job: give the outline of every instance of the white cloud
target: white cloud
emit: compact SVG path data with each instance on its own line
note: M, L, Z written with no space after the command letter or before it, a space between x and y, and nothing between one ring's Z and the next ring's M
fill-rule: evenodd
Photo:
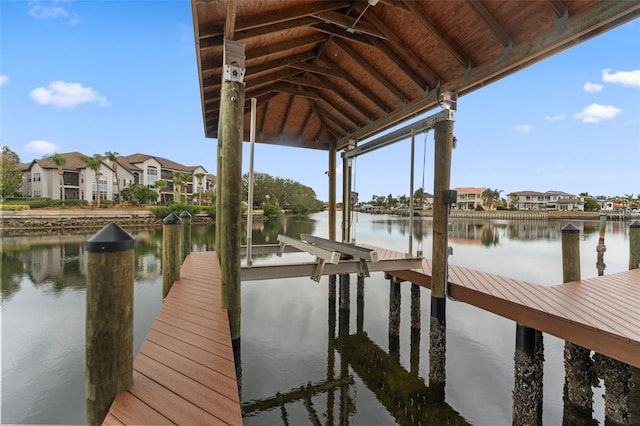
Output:
M550 121L563 121L566 117L566 113L561 113L563 114L559 114L551 116L547 116L546 115L545 120Z
M69 24L73 26L79 22L79 15L75 12L71 11L60 5L61 0L54 0L51 2L42 2L38 0L31 0L29 3L29 8L28 13L35 18L40 20L62 18L69 18Z
M4 84L8 83L9 79L10 78L6 75L0 75L0 86L4 85Z
M44 105L51 104L60 107L73 107L79 104L94 102L101 106L108 106L109 104L106 98L102 96L92 88L83 86L79 83L69 83L62 81L54 81L49 84L48 88L40 87L33 90L28 95L38 103Z
M528 124L524 125L519 125L515 127L516 132L520 133L522 134L531 132L532 128L532 126Z
M58 150L58 146L52 143L42 140L35 140L25 144L24 151L39 154L49 154L54 152Z
M622 113L622 110L614 106L610 105L602 105L594 103L586 107L579 113L574 114L573 117L584 122L589 123L597 123L603 120L611 119Z
M586 82L583 86L584 91L588 92L595 93L601 92L604 87L603 85L595 83L590 82Z
M609 83L622 84L623 86L640 88L640 69L631 71L621 71L614 73L610 73L611 69L606 69L602 71L602 81Z

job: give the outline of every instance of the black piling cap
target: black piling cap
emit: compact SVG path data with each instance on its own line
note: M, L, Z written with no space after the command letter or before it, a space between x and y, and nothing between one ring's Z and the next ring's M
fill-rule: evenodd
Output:
M578 228L573 225L573 224L570 223L566 225L561 229L562 234L563 233L579 233L580 231Z
M181 219L174 213L171 213L163 219L163 224L168 225L176 224L180 224L181 223Z
M112 221L85 242L85 249L89 252L93 253L112 252L118 252L133 249L135 240L130 234L113 222Z
M640 221L637 220L635 221L630 224L630 228L640 228Z
M182 219L191 219L192 215L187 211L186 210L182 212L179 217Z

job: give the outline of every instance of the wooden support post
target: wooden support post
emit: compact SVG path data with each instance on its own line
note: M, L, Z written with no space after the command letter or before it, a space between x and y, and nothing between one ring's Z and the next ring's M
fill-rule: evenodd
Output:
M111 222L88 240L85 245L87 253L86 332L86 423L90 425L102 423L116 395L133 385L133 291L135 266L134 253L134 238L115 224Z
M411 286L411 302L410 306L411 320L411 329L420 331L421 327L421 310L420 301L421 293L420 286L416 284L412 283Z
M336 142L334 141L330 143L328 169L328 179L329 177L328 186L328 223L329 229L328 238L332 240L336 240L336 154Z
M420 336L421 332L419 329L411 328L410 337L410 373L416 377L420 376L419 375L420 353Z
M605 422L617 425L635 425L640 424L640 369L631 366L600 354L594 354L595 368L599 376L604 379L605 389ZM629 270L638 268L640 260L640 221L635 221L630 225L629 234L630 251L629 258Z
M162 300L166 298L174 282L180 279L181 255L181 219L173 213L171 213L163 219L163 234L162 265L163 287Z
M542 333L532 328L517 324L516 329L516 347L514 359L514 376L515 380L513 394L512 421L513 425L538 425L542 423L543 379L542 381L543 371L544 350L543 348Z
M606 251L605 239L606 223L607 218L606 214L600 214L599 231L599 241L596 249L597 253L597 260L596 267L597 265L598 276L603 276L604 272L606 266L604 262L604 254Z
M222 199L223 189L218 181L216 185L215 192L216 199L215 200L216 205L215 224L215 249L220 258L220 245L223 226L222 207ZM218 177L222 176L224 172L224 165L222 161L222 133L219 128L218 134L217 155L217 169ZM222 122L222 112L221 110L219 122Z
M191 221L192 217L190 213L185 210L179 216L181 220L182 224L182 228L181 232L182 236L182 242L181 259L183 263L187 256L191 251Z
M338 330L339 338L348 336L350 327L350 274L341 274L339 277L339 303Z
M343 195L342 218L342 242L351 242L351 191L352 169L352 158L343 158ZM347 150L353 149L356 141L350 140Z
M335 333L336 323L336 275L329 275L329 282L328 319L328 330L327 361L327 380L330 381L334 380L335 376L335 355L336 337ZM327 411L328 420L327 424L332 425L334 420L333 417L335 401L335 388L331 387L327 394Z
M564 353L565 374L564 397L564 410L563 421L571 423L575 421L592 419L593 393L592 386L597 385L597 379L589 350L569 342L565 342ZM563 283L581 280L580 261L579 238L580 230L571 224L562 227L562 257Z
M395 279L394 277L390 277L389 281L390 285L389 304L389 314L388 318L389 324L388 332L389 344L389 353L393 358L394 354L399 356L399 345L401 309L401 280Z
M336 275L330 275L329 278L329 283L328 294L329 300L331 303L332 299L335 306L336 294Z
M433 224L432 265L432 279L430 325L429 370L429 387L443 400L446 376L446 324L445 301L448 272L448 244L447 240L448 224L448 206L444 201L444 193L449 189L450 183L451 160L453 143L453 120L447 120L436 123L434 135L435 142Z
M357 333L363 333L364 317L364 282L365 278L361 273L357 277L357 295L356 304L357 308L356 321L356 329Z
M234 345L239 343L241 324L241 287L240 280L241 258L241 232L242 154L244 106L244 98L245 87L243 83L236 81L223 81L221 95L222 118L222 152L223 174L219 176L220 185L223 189L220 212L224 231L216 237L220 240L220 252L222 299L223 308L228 309L230 328L232 341L237 340Z
M629 242L630 246L629 259L629 270L640 268L640 221L637 220L630 224L629 233Z

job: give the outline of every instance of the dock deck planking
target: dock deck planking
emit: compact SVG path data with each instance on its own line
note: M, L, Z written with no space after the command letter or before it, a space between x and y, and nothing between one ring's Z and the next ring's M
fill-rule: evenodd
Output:
M640 298L640 269L551 286L540 285L449 264L449 296L458 301L464 302L512 320L518 323L547 333L640 368L640 310L637 305ZM429 288L431 284L431 261L424 259L421 269L387 272L393 276ZM390 251L365 244L360 245L378 250L379 259L398 257Z
M103 424L110 425L176 424L221 424L242 425L242 419L227 311L221 308L220 275L219 261L215 252L190 253L186 259L181 270L181 279L174 283L134 362L134 381L133 386L117 395Z

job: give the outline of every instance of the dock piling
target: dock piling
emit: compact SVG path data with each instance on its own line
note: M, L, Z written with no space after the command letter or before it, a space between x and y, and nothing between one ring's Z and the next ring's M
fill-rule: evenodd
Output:
M594 364L591 358L591 351L573 343L566 341L564 349L565 378L564 391L564 420L570 423L579 418L592 419L593 393L592 386L597 385L597 378L594 368ZM563 283L581 280L579 239L580 231L572 224L568 224L562 228L561 235Z
M163 291L162 298L164 300L167 296L174 282L180 279L181 253L181 219L175 213L171 213L163 219L163 235L162 258Z
M515 380L513 394L512 418L514 425L531 425L542 424L543 378L543 364L544 358L543 337L541 332L532 328L517 323L516 330L516 348L514 358L514 374Z
M400 333L401 305L401 280L394 277L390 277L389 314L388 322L389 321L388 335L389 343L389 353L392 357L399 358Z
M191 222L192 216L189 212L185 210L179 216L182 222L182 231L181 229L182 237L182 241L181 260L183 263L187 256L191 251Z
M133 384L133 293L135 262L134 255L134 238L114 223L110 223L86 241L87 261L86 326L86 422L90 425L102 423L116 395Z

